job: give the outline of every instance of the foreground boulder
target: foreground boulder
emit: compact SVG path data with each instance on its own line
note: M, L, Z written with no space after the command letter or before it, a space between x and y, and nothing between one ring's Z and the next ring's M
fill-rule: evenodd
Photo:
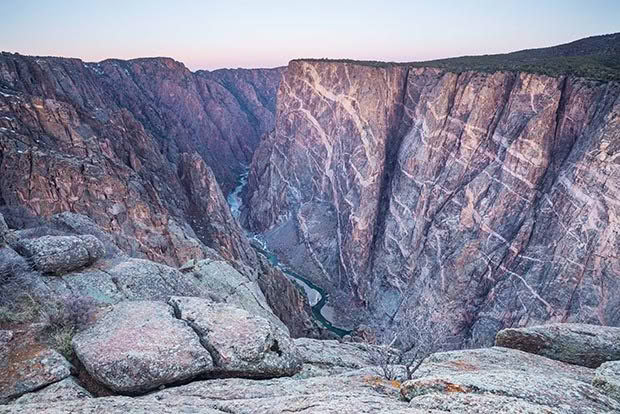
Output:
M266 319L230 305L214 303L204 299L192 297L172 297L169 302L174 308L177 317L187 322L200 337L202 343L210 352L214 360L213 374L217 375L256 378L268 378L293 375L301 369L302 363L293 341L285 332Z
M171 307L162 302L138 301L134 302L123 302L116 305L91 328L76 335L73 340L73 346L77 356L92 377L105 386L118 393L140 393L168 384L190 379L211 369L213 364L210 354L200 343L199 339L194 332L186 323L175 318Z
M594 368L607 361L620 360L620 328L581 324L551 324L524 328L513 328L501 330L496 337L496 345L520 350L544 356L548 358L573 364Z
M613 361L611 362L607 362L603 364L596 370L596 374L592 384L599 389L605 394L614 399L620 402L620 361Z
M22 239L17 242L15 248L20 254L28 257L36 269L44 273L61 274L73 271L91 264L104 255L104 248L102 243L95 237L91 235L84 235L80 236L45 236L33 239Z

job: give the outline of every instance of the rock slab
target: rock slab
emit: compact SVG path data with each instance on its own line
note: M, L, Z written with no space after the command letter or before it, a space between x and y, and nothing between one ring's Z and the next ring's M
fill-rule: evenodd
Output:
M3 367L0 377L0 404L7 402L26 393L34 391L53 383L60 381L70 376L72 367L70 363L62 356L57 352L51 349L36 346L26 349L10 349L8 355L6 368Z
M201 345L198 337L186 323L175 318L171 307L162 302L144 301L134 302L123 302L116 305L89 329L76 335L73 340L73 346L77 356L91 376L105 386L118 393L132 394L144 392L166 384L174 383L192 378L213 368L213 361L208 351Z
M36 269L44 273L61 274L73 271L91 264L104 255L105 250L102 243L95 237L91 235L84 235L80 236L45 236L33 239L23 239L19 241L15 247L19 253L29 258Z
M596 374L592 384L599 389L605 394L614 399L620 402L620 361L613 361L611 362L607 362L603 364L596 370Z
M512 328L501 330L496 337L496 345L520 350L544 356L548 358L577 365L595 368L608 361L620 360L620 328L581 324L551 324L524 328Z
M200 337L202 343L210 352L214 361L213 373L217 375L256 378L268 378L293 375L301 369L302 364L300 356L292 339L283 331L266 319L230 305L211 302L205 299L190 297L172 297L168 303L174 308L178 318L188 323Z

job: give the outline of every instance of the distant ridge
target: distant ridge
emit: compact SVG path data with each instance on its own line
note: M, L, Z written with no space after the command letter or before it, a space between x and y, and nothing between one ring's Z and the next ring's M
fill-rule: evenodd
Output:
M456 72L471 71L493 72L498 71L519 71L537 73L552 76L570 75L603 81L620 80L620 33L594 36L555 46L535 49L529 49L503 54L472 56L466 56L418 62L397 62L359 61L344 59L297 59L299 60L344 62L382 67L397 65L402 65L418 67L437 67Z

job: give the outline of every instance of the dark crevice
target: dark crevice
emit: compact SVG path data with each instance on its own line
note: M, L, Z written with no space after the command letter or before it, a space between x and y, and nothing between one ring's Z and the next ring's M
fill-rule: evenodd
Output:
M384 168L378 199L377 215L370 247L371 253L368 266L368 271L374 267L374 253L379 240L383 234L390 202L392 182L398 166L398 154L405 135L408 128L403 128L402 126L405 119L405 107L407 103L409 76L410 70L408 67L404 75L404 80L402 89L402 98L398 105L399 107L396 121L389 128L384 158L383 162Z
M221 356L217 350L206 341L205 336L199 328L193 323L182 317L182 313L177 304L172 301L168 301L168 305L172 308L174 317L179 320L183 322L192 329L198 338L200 343L205 350L209 353L213 362L214 367L221 366Z

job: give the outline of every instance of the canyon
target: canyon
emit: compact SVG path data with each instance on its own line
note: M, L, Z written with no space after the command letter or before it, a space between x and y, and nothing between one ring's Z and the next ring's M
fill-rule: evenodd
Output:
M278 89L275 128L257 148L249 173L246 208L242 212L242 222L253 231L263 233L269 245L297 270L339 295L333 305L339 309L339 324L369 323L379 332L394 332L414 314L426 313L427 317L448 324L460 345L485 342L501 328L555 321L619 325L620 303L615 293L620 287L620 225L620 84L613 80L589 79L567 75L551 76L520 71L450 71L440 67L353 61L299 60L290 62ZM619 35L608 35L607 51L618 51ZM565 54L566 47L539 50L552 56Z
M247 274L263 274L264 288L279 291L271 264L252 247L247 235L257 234L285 265L329 293L332 323L347 329L368 326L379 335L397 331L400 323L423 311L430 319L447 320L457 345L488 341L502 328L554 321L619 325L620 303L613 293L619 286L619 106L620 84L614 80L514 71L453 71L445 63L424 65L302 59L278 69L192 71L170 58L153 58L85 63L76 59L32 57L3 53L0 60L0 200L8 225L19 228L27 215L46 217L69 210L92 218L129 255L175 266L207 258L223 258ZM617 51L618 35L586 39L591 51ZM571 50L581 53L588 48L582 45L536 50L530 56L564 56ZM289 292L296 290L283 276L277 278ZM235 191L234 215L225 201ZM236 189L238 178L247 175L247 186ZM301 309L301 303L280 305L285 309ZM298 325L308 326L308 311Z
M229 69L193 72L171 58L111 59L93 64L76 59L0 53L0 412L171 412L240 413L300 411L313 412L618 412L620 408L620 296L620 33L543 49L427 62L393 63L300 58L276 69ZM441 331L441 345L404 361L407 335L418 334L416 346Z

